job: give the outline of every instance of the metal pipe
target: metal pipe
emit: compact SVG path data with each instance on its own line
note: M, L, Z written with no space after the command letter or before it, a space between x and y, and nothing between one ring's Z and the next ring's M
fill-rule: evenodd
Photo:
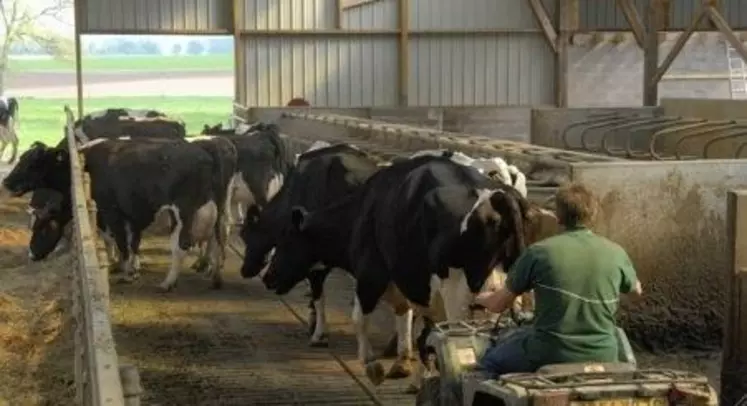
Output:
M739 137L747 135L747 122L732 129L737 131L736 132L715 137L712 139L706 142L703 148L703 155L704 159L709 159L709 151L712 146L717 142L725 140Z
M583 120L569 124L563 131L561 135L561 139L563 142L563 148L570 149L574 149L578 148L570 145L567 138L571 130L578 127L589 124L593 124L597 123L606 122L610 120L616 120L622 118L624 116L616 112L606 116L601 116L597 118L592 118L585 120Z
M625 148L621 148L613 151L609 145L610 136L616 131L624 129L631 129L631 133L637 127L640 127L635 130L638 130L649 128L655 128L659 126L672 124L670 123L681 121L683 117L653 117L643 122L631 122L610 128L606 130L602 133L602 138L600 144L602 150L608 155L617 156L616 154L621 154L627 157L631 156L631 140L630 133L625 139Z
M676 159L676 156L670 156L666 157L659 154L656 150L656 144L660 137L680 132L685 132L711 126L724 124L729 121L717 121L701 120L703 121L690 124L686 124L681 126L676 126L661 130L653 134L649 143L649 154L656 160L668 160L673 158Z
M727 130L735 125L735 121L730 124L725 124L707 129L701 130L684 136L677 141L675 145L675 155L678 160L683 160L682 155L680 152L681 147L685 140L700 137L719 131L723 130Z
M627 117L622 119L615 122L606 123L602 123L588 127L582 130L580 138L581 144L583 150L588 151L595 152L592 148L587 142L587 138L590 130L599 128L603 128L611 125L613 126L624 123L641 122L645 122L652 119L652 117L639 117L633 118Z

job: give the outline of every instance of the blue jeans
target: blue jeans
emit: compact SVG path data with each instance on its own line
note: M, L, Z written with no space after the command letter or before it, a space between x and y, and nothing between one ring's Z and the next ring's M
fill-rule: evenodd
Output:
M517 331L505 340L498 343L487 350L478 363L478 368L487 373L494 379L501 375L509 373L528 372L533 372L538 368L528 357L524 347L524 343L526 339L532 332L531 327L526 327Z

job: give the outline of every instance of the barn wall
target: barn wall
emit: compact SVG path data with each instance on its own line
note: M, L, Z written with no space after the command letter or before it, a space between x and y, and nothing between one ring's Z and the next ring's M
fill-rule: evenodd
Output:
M161 33L223 33L228 34L232 28L231 10L232 6L231 1L219 0L76 0L77 6L81 10L81 19L78 26L83 34L124 34L129 33L138 34Z
M554 58L526 3L513 0L466 0L457 6L450 1L411 0L408 87L410 106L552 105L554 101ZM399 73L398 36L398 8L396 0L384 0L359 6L342 13L342 29L361 31L354 35L288 35L269 33L254 35L247 31L242 38L245 58L246 105L253 107L281 107L294 97L303 97L314 107L383 107L396 105L398 100L397 78ZM242 12L246 30L335 30L336 0L245 0ZM470 33L476 31L499 31L519 29L522 33ZM433 31L454 31L432 35ZM364 30L380 30L375 34ZM554 16L554 8L547 8Z
M618 243L629 253L643 286L645 296L642 300L626 302L622 320L627 332L632 335L636 342L669 348L680 346L702 347L720 345L726 296L726 276L729 272L726 248L726 190L747 188L747 162L731 160L710 160L682 162L632 162L589 164L573 164L572 179L588 186L600 199L601 209L592 229Z
M662 98L660 104L667 115L690 117L698 117L713 120L730 120L734 119L743 120L747 120L747 100L719 99L692 99Z
M398 71L396 56L397 52L396 40L380 36L347 38L341 36L319 37L305 37L291 36L286 38L271 36L244 37L246 84L246 106L282 106L295 97L304 97L312 106L339 107L362 107L382 105L395 105L397 101L396 79Z
M617 0L579 0L579 22L581 31L601 31L630 30L630 26L626 21L620 9L616 6ZM670 2L669 24L666 30L675 31L681 31L687 28L701 9L702 0L678 0ZM747 3L743 0L720 0L717 7L734 31L747 29ZM643 17L647 0L633 0L639 14Z

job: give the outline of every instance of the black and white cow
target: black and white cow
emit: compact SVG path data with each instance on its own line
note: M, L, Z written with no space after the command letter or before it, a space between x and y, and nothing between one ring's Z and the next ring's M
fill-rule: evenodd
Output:
M277 195L270 201L261 213L255 212L245 218L241 232L241 237L245 245L245 253L241 270L242 277L256 277L266 265L269 256L277 240L292 231L289 220L293 206L300 205L311 210L323 207L357 190L374 173L379 169L374 160L367 154L347 144L340 144L318 148L320 144L315 144L306 152L299 155L297 165L288 175L287 179ZM311 346L327 346L327 329L324 305L323 284L331 269L322 265L306 273L300 273L291 278L274 280L266 277L264 280L268 288L275 289L278 294L285 294L304 278L308 278L312 295L311 309L315 319L311 327Z
M359 358L366 364L367 374L374 384L378 384L385 380L382 365L375 361L368 338L369 315L382 298L388 301L397 314L398 360L389 372L389 377L408 376L412 354L412 306L431 320L450 320L460 316L474 294L480 290L495 267L501 263L508 268L524 248L523 228L528 202L512 187L500 181L486 177L474 168L456 163L447 157L423 156L394 163L373 175L359 191L324 208L311 212L302 207L293 208L291 217L292 231L276 244L276 250L265 276L284 280L297 279L318 262L330 267L349 269L356 275L356 293L353 317L358 337ZM432 300L439 293L442 299L442 308L431 308Z
M98 223L101 230L112 235L118 249L122 268L126 276L133 278L137 276L135 262L143 230L151 224L160 210L169 210L174 224L171 236L172 261L170 271L159 287L166 292L174 287L186 253L195 244L208 242L208 252L212 256L213 284L216 288L222 285L221 268L222 258L220 249L224 248L225 240L221 241L222 211L218 208L225 205L225 196L231 172L230 161L236 162L235 151L230 143L212 143L208 146L188 143L182 140L154 139L137 139L125 140L100 138L78 146L86 160L86 170L91 176L91 194L98 207ZM16 166L7 179L30 179L49 175L49 171L66 171L69 177L69 153L62 148L36 148L21 166ZM12 190L21 189L11 181L4 186Z
M295 163L295 155L280 134L279 129L276 125L260 123L252 126L247 136L227 137L234 145L238 153L238 170L232 180L229 192L229 199L232 214L234 211L233 206L237 207L241 223L248 214L254 215L260 211L280 189L286 176Z
M74 128L79 139L115 138L123 136L128 136L134 138L171 138L184 139L186 135L186 128L182 121L168 117L163 113L155 110L139 109L111 108L94 112L86 115L81 119L75 121Z
M19 119L19 104L16 98L10 97L0 97L0 160L1 160L8 145L12 147L11 156L7 162L10 164L14 163L17 157L19 139L17 133L17 126Z
M205 124L200 134L201 135L231 136L234 135L248 135L252 132L254 125L250 124L239 123L235 128L224 128L222 123L212 126Z

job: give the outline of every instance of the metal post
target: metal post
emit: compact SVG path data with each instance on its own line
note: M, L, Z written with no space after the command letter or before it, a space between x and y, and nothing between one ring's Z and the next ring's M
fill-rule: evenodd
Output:
M730 293L725 320L722 366L721 375L721 395L720 404L727 405L736 405L741 398L747 396L747 190L729 191L727 206L727 245L728 259L731 263L727 282Z

